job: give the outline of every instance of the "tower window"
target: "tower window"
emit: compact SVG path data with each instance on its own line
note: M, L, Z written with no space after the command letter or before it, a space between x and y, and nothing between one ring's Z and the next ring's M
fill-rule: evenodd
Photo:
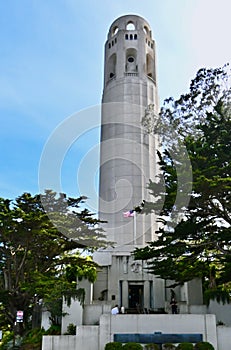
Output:
M115 38L115 43L117 43L117 38Z
M133 36L134 35L130 34L130 40L133 40Z
M112 46L114 46L114 41L112 41Z
M112 32L112 36L116 35L119 29L117 26L115 27L114 27Z
M108 60L107 73L107 80L116 77L116 54L112 54L109 58Z
M137 34L134 34L134 40L137 40Z
M138 71L137 62L136 64L137 55L137 51L135 49L131 48L130 48L126 50L126 60L125 73L128 75L133 75L131 76L137 75Z
M133 22L131 21L127 23L126 30L135 30L135 26Z
M111 47L111 43L109 43L109 50Z
M146 72L147 76L153 79L155 79L155 70L154 59L151 55L147 54L146 59Z
M130 56L129 58L128 56L128 62L130 63L134 62L134 57Z
M146 35L150 34L149 33L149 30L145 25L143 29L143 30Z
M125 34L125 40L128 40L128 34Z

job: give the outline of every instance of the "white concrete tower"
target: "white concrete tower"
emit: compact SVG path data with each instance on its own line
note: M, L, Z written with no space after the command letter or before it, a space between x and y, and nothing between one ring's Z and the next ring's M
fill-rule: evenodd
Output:
M101 265L97 280L94 286L93 299L95 303L106 303L123 305L127 310L133 310L138 306L143 309L164 308L165 293L164 282L145 272L143 262L135 261L131 253L136 246L141 247L155 238L155 219L150 215L144 215L138 214L134 217L124 217L123 213L133 209L141 204L143 200L149 200L147 186L149 179L154 179L157 171L156 146L157 140L152 136L147 134L143 128L141 122L148 105L157 114L159 110L156 74L156 60L155 43L152 37L150 26L143 18L135 15L127 15L119 18L111 25L105 47L104 87L102 105L100 170L99 213L100 218L106 220L105 229L108 239L116 243L114 248L98 251L94 256L94 260Z
M158 98L156 72L156 58L155 45L149 24L141 17L134 15L126 15L115 20L110 27L105 47L104 86L103 97L101 137L101 145L99 207L100 218L109 221L105 228L109 240L116 242L119 250L123 248L134 248L134 244L142 246L147 242L154 239L154 224L152 216L136 215L135 219L123 218L123 212L133 209L143 201L148 199L147 184L150 178L154 179L156 172L156 149L154 136L147 135L141 124L146 108L151 105L154 107L154 112L158 113Z

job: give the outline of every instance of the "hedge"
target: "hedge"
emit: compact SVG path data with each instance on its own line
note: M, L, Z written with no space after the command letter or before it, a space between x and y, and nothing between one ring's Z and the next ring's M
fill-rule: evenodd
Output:
M208 342L200 342L196 344L194 348L196 350L214 350L214 347Z
M153 343L148 344L144 345L144 348L142 349L147 350L159 350L160 349L158 345Z
M175 348L178 350L193 350L194 348L193 344L192 343L188 343L187 342L183 343L177 344L179 345Z
M122 343L118 342L109 342L111 343L107 343L105 346L105 350L121 350L123 346L122 347Z
M141 344L132 342L127 342L129 343L124 344L122 348L124 350L143 350L143 348Z

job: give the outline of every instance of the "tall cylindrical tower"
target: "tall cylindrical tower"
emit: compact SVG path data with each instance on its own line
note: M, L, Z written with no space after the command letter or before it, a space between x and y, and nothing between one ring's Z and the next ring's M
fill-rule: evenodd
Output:
M119 18L111 25L105 47L104 78L104 88L102 102L100 161L100 169L99 210L100 218L107 221L104 227L109 241L115 242L115 247L99 250L94 255L94 260L101 266L94 287L93 296L94 304L103 300L113 304L118 304L132 310L138 305L142 308L164 308L164 282L147 273L144 268L146 263L142 261L134 261L132 253L135 247L141 247L155 239L156 224L155 217L148 215L135 214L135 216L123 215L141 204L143 200L150 200L147 189L148 179L154 179L157 172L157 164L156 153L157 139L152 135L147 134L142 125L141 121L147 111L150 115L157 114L159 109L156 73L156 58L155 43L152 37L150 26L143 18L135 15L127 15Z
M104 79L104 86L102 103L100 170L99 208L100 218L106 220L105 230L110 241L116 242L117 249L124 247L130 249L136 245L142 246L147 242L154 239L155 224L152 216L138 215L131 217L124 217L123 213L132 210L149 197L147 186L149 179L154 179L156 172L156 142L155 137L146 133L141 124L146 108L151 106L154 113L158 113L158 94L156 72L156 56L155 45L149 24L141 17L134 15L127 15L119 18L112 23L105 46Z

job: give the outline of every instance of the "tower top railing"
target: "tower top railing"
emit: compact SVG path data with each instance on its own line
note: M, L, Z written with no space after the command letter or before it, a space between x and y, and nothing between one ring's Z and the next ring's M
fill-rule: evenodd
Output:
M125 72L124 75L127 76L138 76L139 75L138 72Z

